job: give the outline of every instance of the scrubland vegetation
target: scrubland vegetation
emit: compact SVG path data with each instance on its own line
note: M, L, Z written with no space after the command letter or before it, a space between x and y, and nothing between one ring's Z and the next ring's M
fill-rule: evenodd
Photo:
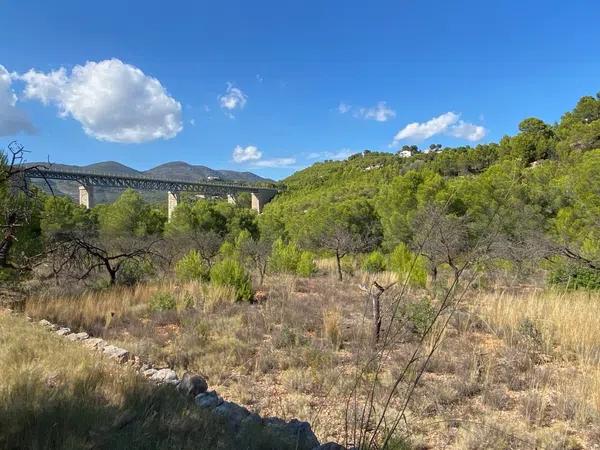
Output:
M66 198L47 196L33 190L12 196L8 181L23 175L21 166L6 161L2 196L6 218L2 276L7 286L24 297L21 307L30 317L47 319L104 338L157 363L203 374L223 396L261 414L308 420L321 438L366 449L445 448L534 448L567 449L594 448L600 437L600 97L585 97L555 125L531 118L520 123L518 135L474 148L441 149L437 146L411 157L367 151L344 160L319 163L284 180L285 188L258 216L250 210L221 201L190 198L179 205L169 223L161 206L146 204L136 192L126 191L115 203L84 210ZM6 352L6 362L20 368L28 359ZM26 422L15 420L14 433L22 433ZM16 400L5 395L2 407L10 409ZM3 392L13 392L8 380Z

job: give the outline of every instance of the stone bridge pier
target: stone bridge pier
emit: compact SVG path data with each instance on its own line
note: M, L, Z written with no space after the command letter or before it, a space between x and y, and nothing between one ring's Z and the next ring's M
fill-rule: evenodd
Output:
M257 211L258 214L262 213L265 204L269 202L276 194L271 192L265 191L258 191L256 192L251 192L251 208Z
M168 221L170 222L172 219L175 208L176 208L179 201L179 193L177 192L168 191L167 193L168 211Z
M79 188L79 204L87 209L91 209L95 206L94 191L94 187L89 185L81 185Z

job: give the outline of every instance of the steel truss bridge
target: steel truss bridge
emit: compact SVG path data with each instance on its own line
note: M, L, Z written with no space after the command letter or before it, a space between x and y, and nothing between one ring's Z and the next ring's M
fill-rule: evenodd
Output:
M65 170L56 170L49 168L36 167L26 171L26 176L31 179L38 179L72 181L80 184L80 202L88 207L93 207L93 187L99 187L144 190L165 191L169 193L170 208L172 202L178 202L172 198L182 192L196 193L208 197L225 197L230 198L234 195L243 192L249 192L252 197L252 208L260 212L265 203L271 200L279 191L275 188L214 181L194 182L179 180L171 180L140 176L129 176Z

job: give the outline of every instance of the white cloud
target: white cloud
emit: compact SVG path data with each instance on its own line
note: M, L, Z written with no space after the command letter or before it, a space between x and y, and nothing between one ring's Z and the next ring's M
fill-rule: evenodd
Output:
M487 130L482 126L476 125L468 123L461 120L450 129L450 134L455 137L465 139L474 142L482 139L487 134Z
M286 157L267 159L262 159L263 153L257 147L252 145L244 147L237 145L233 151L232 157L234 162L239 163L245 163L251 166L256 167L274 168L281 167L288 167L296 163L296 159L292 157Z
M227 115L233 118L233 114L231 112L237 109L243 109L247 101L247 96L240 88L234 87L232 83L227 83L226 93L219 97L219 101L221 108L227 110Z
M360 108L356 113L357 117L360 117L369 120L375 120L379 122L385 122L395 117L397 113L392 109L387 106L386 102L381 101L376 104L378 105L368 108Z
M340 102L336 110L341 114L352 112L353 116L357 118L361 118L367 120L374 120L380 122L385 122L395 117L396 116L396 112L388 106L385 101L380 101L375 106L369 107L354 107L351 105L344 102Z
M291 157L284 157L282 158L276 158L265 160L260 160L253 163L254 166L261 167L272 168L285 167L289 167L296 163L296 159Z
M193 118L189 120L190 125L195 126L196 124L196 122L194 118Z
M232 155L234 162L239 163L243 163L243 162L260 160L262 156L262 152L255 146L250 145L246 147L242 147L238 145L235 148Z
M15 135L21 132L34 133L34 128L26 113L17 107L18 98L11 86L14 76L9 73L4 66L0 65L0 136L6 136Z
M352 109L351 105L347 104L343 102L340 102L337 109L339 113L344 114L348 112Z
M356 152L349 149L343 149L338 151L332 151L312 152L307 155L307 159L317 159L338 160L342 160L347 158Z
M455 137L475 141L482 139L488 133L484 127L465 122L460 120L460 115L453 112L448 112L433 118L426 122L420 123L416 122L408 124L395 135L392 145L396 144L400 141L407 139L418 141L425 140L435 135L442 134L446 134Z
M256 74L256 80L260 83L262 83L264 80L263 76L259 75L261 74Z
M65 68L48 73L37 72L33 69L20 77L26 82L25 93L26 98L41 100L44 104L55 103L59 108L59 112L62 117L70 116L81 123L85 133L99 140L123 143L137 143L159 139L170 139L177 135L183 128L181 117L181 104L170 96L158 80L143 73L140 69L116 59L111 59L98 62L88 62L74 67L69 76Z

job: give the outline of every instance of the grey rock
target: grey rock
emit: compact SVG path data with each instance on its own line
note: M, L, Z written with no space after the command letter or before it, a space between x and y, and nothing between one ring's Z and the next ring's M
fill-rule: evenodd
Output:
M178 386L178 390L187 396L194 398L198 395L202 393L207 391L208 387L206 380L201 376L186 372L183 376Z
M152 377L154 375L158 372L157 369L152 368L148 368L148 369L142 371L143 375L148 378Z
M150 377L150 379L159 383L163 383L174 384L178 383L178 380L176 372L174 370L167 368L159 370Z
M71 333L71 331L69 328L63 327L64 328L60 328L55 332L60 336L65 336Z
M216 391L209 391L198 395L195 398L195 402L200 408L207 409L211 409L216 407L223 403L223 399L217 395Z
M89 337L88 333L82 332L78 333L75 333L67 335L67 338L73 341L82 341L88 339Z
M267 418L262 421L265 423L265 427L271 435L277 439L290 445L299 450L311 450L320 445L319 442L311 428L309 423L293 419L289 422L286 422L278 418Z
M106 343L103 339L99 338L90 338L83 341L83 345L92 349L102 349L108 345Z
M108 345L103 348L103 352L110 358L115 360L120 363L126 362L129 358L129 352L126 350L112 345Z
M213 413L217 416L222 418L233 431L237 431L240 427L242 422L250 413L247 409L239 405L229 402L225 401L213 409Z
M334 442L329 442L314 448L313 450L350 450L345 447L341 445Z
M58 328L58 326L52 323L45 319L43 319L38 322L38 324L53 331L56 331Z

